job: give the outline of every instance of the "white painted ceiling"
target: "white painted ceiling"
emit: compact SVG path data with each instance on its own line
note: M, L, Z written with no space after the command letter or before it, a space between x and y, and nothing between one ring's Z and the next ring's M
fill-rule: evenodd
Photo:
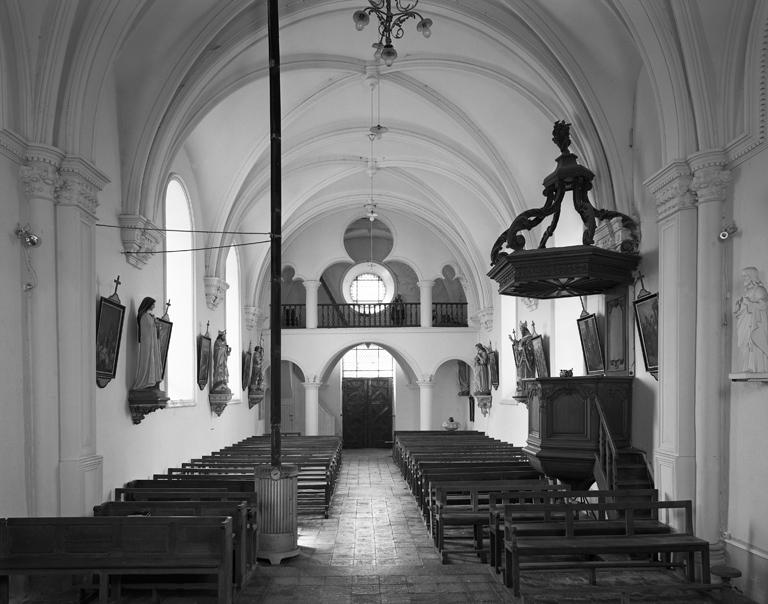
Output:
M284 250L290 257L292 242L316 235L321 219L336 217L342 228L365 214L369 193L371 107L389 131L374 143L374 196L378 213L397 234L397 224L408 223L430 232L445 248L444 255L466 281L470 296L479 307L487 303L493 287L485 276L491 244L522 209L542 206L541 181L553 168L558 151L550 140L553 121L562 118L572 123L573 150L596 175L595 205L631 213L625 175L630 161L628 138L641 60L628 31L607 0L422 0L416 8L433 22L431 38L421 37L412 19L395 45L399 56L391 68L374 61L371 45L377 39L375 18L364 31L356 31L351 14L367 0L288 0L279 2L282 127L282 191ZM124 193L147 218L158 220L164 173L182 161L191 165L198 203L195 219L198 228L269 231L270 183L269 98L266 3L237 0L160 0L145 5L119 50L116 65ZM246 289L256 292L268 258L264 245L242 248L250 276ZM222 270L223 260L213 252L207 260L209 274Z

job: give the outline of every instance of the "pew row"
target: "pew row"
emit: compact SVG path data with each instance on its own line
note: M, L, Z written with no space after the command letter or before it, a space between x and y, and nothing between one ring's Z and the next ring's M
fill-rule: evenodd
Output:
M115 590L115 597L120 598L120 577L131 575L198 575L207 580L183 583L183 587L193 589L215 589L218 604L233 604L233 556L232 519L228 517L101 517L0 518L0 604L8 604L10 600L10 575L95 575L98 579L99 604L108 604L110 582Z

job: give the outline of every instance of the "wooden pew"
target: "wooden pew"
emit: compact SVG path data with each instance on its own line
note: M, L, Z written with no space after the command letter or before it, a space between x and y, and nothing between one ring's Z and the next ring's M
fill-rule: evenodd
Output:
M232 518L233 547L233 582L238 589L242 588L250 572L256 567L257 536L256 507L247 506L245 501L137 501L129 502L109 501L93 507L94 516L228 516Z
M502 567L504 543L504 510L507 505L525 503L547 504L572 502L593 503L604 503L621 502L630 503L658 501L658 491L654 489L586 490L571 490L565 485L549 485L534 491L491 493L489 504L489 541L491 554L490 561L498 573ZM635 529L649 532L669 532L669 527L655 520L647 526L637 525ZM532 523L548 520L551 515L531 513L527 514L524 521ZM615 523L617 533L623 530L623 523ZM524 519L517 513L515 517L518 526ZM609 530L609 523L602 525L603 530Z
M687 559L686 567L688 582L695 583L695 553L700 555L702 572L701 581L705 586L711 583L709 567L709 542L693 536L692 527L691 500L652 502L639 504L621 503L516 504L505 506L505 561L504 584L512 588L515 596L520 598L520 571L535 570L588 569L592 584L596 582L595 570L603 568L673 566L668 560L659 560L658 556L670 557L674 554L685 554ZM650 510L654 519L660 511L682 510L684 514L684 530L680 532L658 533L641 533L637 527L649 518L642 516ZM533 529L524 522L517 523L514 516L519 513L550 516L538 529ZM612 521L591 519L591 513L603 519L610 513L619 513L624 527L617 535ZM587 555L592 558L610 554L624 555L624 559L584 559ZM646 554L648 559L638 559L637 554ZM564 557L557 560L546 559L553 556Z
M532 478L470 481L465 480L451 481L442 481L431 483L431 487L434 491L434 501L430 511L430 525L434 542L444 564L448 559L445 541L447 527L461 528L468 527L472 529L472 547L465 550L475 553L484 561L487 555L483 546L483 531L489 520L489 501L490 493L511 490L533 489L547 485L542 476ZM452 551L459 551L455 547Z
M215 588L218 604L231 604L233 596L232 577L232 562L233 550L231 517L98 517L8 518L0 519L0 604L9 604L9 575L56 574L74 575L91 573L98 576L98 592L100 604L108 603L110 577L119 599L120 577L128 575L191 575L214 576L216 581L183 583L184 588Z

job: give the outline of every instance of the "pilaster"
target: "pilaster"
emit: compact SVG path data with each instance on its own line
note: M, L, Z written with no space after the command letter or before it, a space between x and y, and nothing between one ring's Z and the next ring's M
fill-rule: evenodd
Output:
M691 427L695 420L696 310L697 274L697 219L696 198L690 188L693 176L686 161L675 161L646 181L645 185L656 198L659 236L659 320L658 331L659 375L659 398L655 429L655 454L656 480L660 495L678 499L693 499L695 491L695 432Z
M727 339L722 319L723 313L722 285L723 281L724 242L718 236L722 228L722 215L731 177L730 171L725 169L728 160L724 151L711 151L695 154L688 159L693 175L691 188L696 194L698 203L697 308L697 341L716 344L696 347L695 416L696 451L696 488L695 527L697 535L708 540L711 545L711 557L714 565L725 563L725 550L721 535L725 528L724 507L727 501L727 492L722 493L723 455L726 449L728 423L721 395L726 378L727 361L724 346L719 344Z
M60 435L59 494L60 492L60 515L85 515L100 499L102 475L102 458L96 454L96 426L94 390L95 376L94 350L95 344L95 246L94 225L96 220L97 194L109 180L91 165L80 158L63 158L59 171L60 179L56 192L56 256L58 327Z
M425 375L422 379L417 381L419 389L419 409L420 425L419 429L423 431L432 429L433 403L434 381L432 375Z
M56 297L56 265L57 241L55 208L55 194L59 179L58 171L63 155L58 149L37 145L26 148L19 171L19 176L28 206L30 228L41 237L41 246L28 251L30 272L29 283L25 288L28 318L27 354L29 359L29 396L30 418L27 439L30 443L30 514L36 516L58 516L59 411L59 356L56 347L52 345L52 335L57 333L57 313L51 311ZM89 303L87 309L94 305Z
M420 292L420 327L432 327L432 291L434 284L434 280L421 280L417 282Z
M306 328L317 328L318 314L318 289L320 285L320 280L304 280L304 284L306 295L305 303L306 315Z
M305 390L305 434L308 436L315 436L319 434L319 390L321 383L317 381L307 381L303 383Z

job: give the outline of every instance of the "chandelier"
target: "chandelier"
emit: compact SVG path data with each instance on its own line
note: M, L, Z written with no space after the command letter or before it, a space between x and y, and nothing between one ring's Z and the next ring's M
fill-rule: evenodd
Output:
M421 14L414 10L418 4L419 0L394 0L395 11L392 10L392 0L368 0L370 6L354 11L353 18L357 30L361 31L370 21L370 14L375 14L379 21L378 31L380 36L379 41L372 45L375 50L374 56L375 60L382 59L387 67L391 66L398 55L392 44L392 39L401 39L404 33L403 25L409 18L418 19L417 30L429 39L431 33L432 19L424 18Z

